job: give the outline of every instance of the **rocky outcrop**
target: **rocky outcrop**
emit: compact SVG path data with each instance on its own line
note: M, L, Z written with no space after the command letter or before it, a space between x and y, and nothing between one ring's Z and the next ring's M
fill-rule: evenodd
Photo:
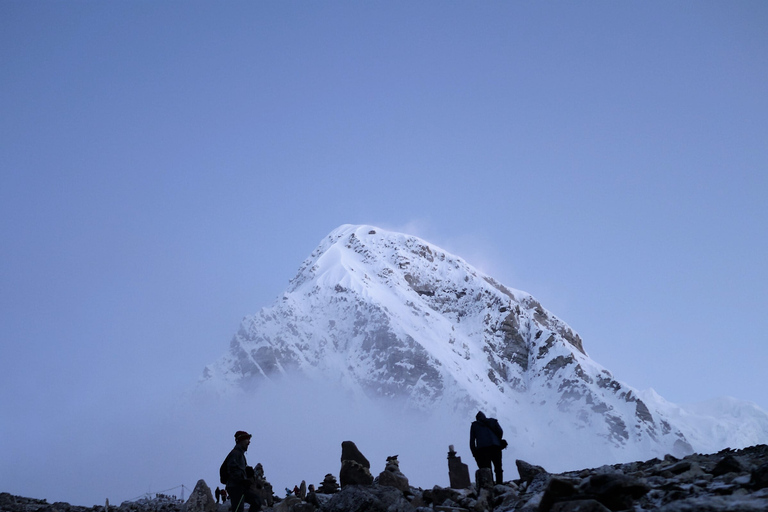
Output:
M340 479L342 489L349 485L371 485L373 482L373 477L370 472L370 463L364 455L359 450L353 441L344 441L342 444Z
M194 489L186 502L183 506L181 512L216 512L217 506L209 486L201 478L197 483Z

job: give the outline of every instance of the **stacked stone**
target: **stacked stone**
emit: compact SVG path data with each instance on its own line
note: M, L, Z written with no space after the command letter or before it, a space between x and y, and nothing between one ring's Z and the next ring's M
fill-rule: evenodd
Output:
M375 483L384 486L394 487L404 493L410 493L410 485L406 476L400 471L398 457L397 455L393 456L387 457L384 471L380 473Z
M336 477L330 473L325 475L323 482L319 486L317 492L321 494L336 494L339 490L339 486Z
M266 507L271 507L274 503L274 498L273 487L266 479L264 473L263 465L259 462L253 469L253 476L254 480L250 490L259 496Z
M459 457L454 449L454 445L450 445L448 455L449 480L451 488L458 489L462 489L470 487L471 483L469 475L469 470L467 464L462 463L461 457Z

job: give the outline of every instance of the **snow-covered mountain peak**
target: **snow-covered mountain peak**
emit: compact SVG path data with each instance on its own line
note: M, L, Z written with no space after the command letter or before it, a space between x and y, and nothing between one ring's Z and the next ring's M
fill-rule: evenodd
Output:
M252 389L261 382L296 371L314 378L334 381L364 399L395 398L404 400L412 408L427 411L445 407L463 415L478 407L517 427L510 435L510 443L530 449L545 440L571 450L582 445L597 461L671 453L680 455L693 450L686 433L700 434L676 425L677 411L654 393L642 394L618 380L607 370L588 357L579 335L527 293L506 287L457 256L419 238L366 225L342 225L325 237L302 265L285 292L272 306L244 319L225 356L204 371L203 385L223 392Z

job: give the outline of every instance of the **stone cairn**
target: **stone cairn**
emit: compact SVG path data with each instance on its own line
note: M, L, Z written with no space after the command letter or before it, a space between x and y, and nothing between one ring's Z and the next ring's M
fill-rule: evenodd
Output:
M266 480L263 467L261 463L258 463L253 469L253 482L251 485L250 490L259 496L265 506L270 507L274 504L274 494L272 485ZM251 476L248 470L248 476Z
M379 485L393 487L401 491L406 494L410 492L410 487L408 479L400 470L399 466L398 455L387 457L384 472L383 470L374 482Z
M336 494L339 490L339 486L336 477L330 473L325 475L323 482L318 486L317 492L321 494Z
M449 445L448 458L449 477L450 487L456 489L463 489L471 487L468 465L461 462L461 457L457 456L454 445Z

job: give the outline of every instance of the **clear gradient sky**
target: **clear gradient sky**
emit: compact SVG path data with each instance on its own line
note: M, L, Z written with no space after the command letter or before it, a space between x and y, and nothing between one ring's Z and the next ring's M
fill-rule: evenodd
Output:
M416 234L462 257L510 287L527 291L581 334L587 352L622 381L642 390L651 387L673 403L691 403L727 394L768 408L765 368L768 353L768 7L765 1L592 2L319 2L1 1L0 14L0 476L17 495L38 490L20 476L17 447L41 446L49 455L69 441L50 434L76 425L131 421L148 404L168 401L192 387L206 365L223 354L242 317L272 303L319 241L341 223L369 224Z

